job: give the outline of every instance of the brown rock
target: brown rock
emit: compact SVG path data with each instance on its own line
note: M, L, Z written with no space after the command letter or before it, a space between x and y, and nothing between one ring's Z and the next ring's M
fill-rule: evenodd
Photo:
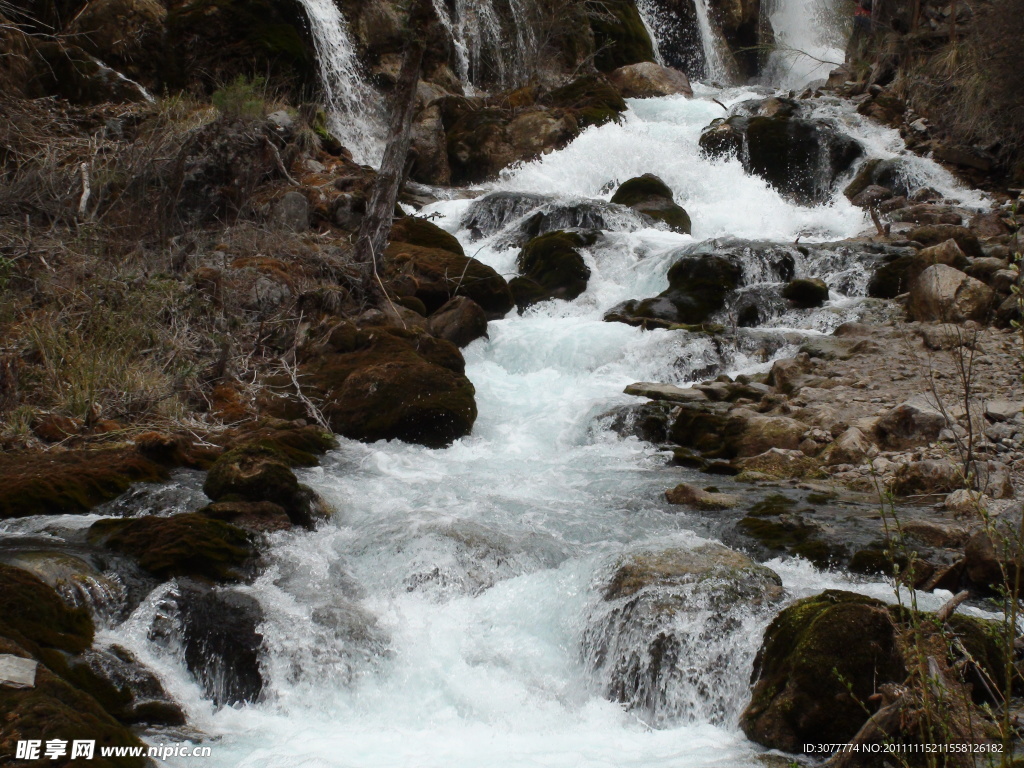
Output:
M446 340L460 347L464 347L478 338L487 337L487 319L485 313L476 302L462 296L455 296L428 319L427 328L432 335Z
M912 284L910 290L909 312L912 319L951 322L961 322L967 320L984 320L990 313L993 307L994 293L989 287L957 270L941 264L937 264L926 269Z
M666 499L670 504L686 506L698 510L711 511L728 509L739 505L739 497L732 494L707 491L688 483L683 483L665 492Z
M690 98L693 94L688 78L684 73L678 70L651 62L642 62L625 66L615 70L608 75L608 79L624 98L648 98L681 94Z

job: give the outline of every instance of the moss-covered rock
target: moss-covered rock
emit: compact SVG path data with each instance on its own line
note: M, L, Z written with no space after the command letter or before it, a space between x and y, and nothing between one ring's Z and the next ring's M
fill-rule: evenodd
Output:
M626 65L655 60L653 43L633 0L588 0L587 4L596 52L594 64L600 72L609 72Z
M412 277L416 280L415 296L422 301L428 313L433 313L455 296L464 296L473 300L493 319L501 318L515 305L507 283L503 277L490 267L476 260L444 248L434 248L400 242L393 242L387 247L385 272L390 279L404 274Z
M217 460L211 468L204 483L203 489L207 496L215 501L269 501L285 506L290 505L298 493L299 485L297 478L279 453L271 447L257 443L250 443L228 451Z
M70 514L86 512L97 504L115 498L136 482L151 482L167 479L167 468L129 449L109 449L38 453L11 453L0 457L0 519L45 514Z
M53 589L34 575L23 569L0 564L0 635L11 639L33 653L38 653L40 649L54 649L75 653L81 652L92 644L93 637L93 623L87 610L83 608L72 608L63 601Z
M144 747L143 743L131 730L114 719L93 697L74 687L45 666L37 667L35 687L19 689L0 686L0 710L5 714L0 720L0 753L10 757L16 753L17 742L25 740L39 740L45 743L52 740L62 740L70 744L76 740L96 741L95 757L88 761L65 761L61 765L103 768L142 768L150 764L147 759L130 757L104 758L99 754L102 747ZM25 657L30 655L26 649L0 636L0 652ZM44 758L37 761L19 762L18 766L37 766L56 765L56 761Z
M618 187L610 202L627 206L638 212L658 221L662 221L674 231L686 234L691 233L691 221L685 210L675 203L672 191L660 178L652 174L646 174L626 181Z
M229 448L248 446L255 446L275 453L290 467L312 467L318 464L319 456L337 447L337 440L333 434L316 425L299 426L292 422L275 419L264 419L259 422L235 429L226 430L209 438L217 444Z
M457 347L447 341L416 331L385 327L358 328L343 322L330 333L327 343L303 350L300 356L300 382L304 395L320 405L321 411L336 432L350 438L371 442L384 439L398 439L434 447L442 447L469 433L476 418L475 389L464 374L465 362ZM266 405L292 418L302 409L301 404L275 398ZM293 388L289 381L281 381L282 388Z
M458 239L429 220L418 216L404 216L394 222L388 239L392 242L399 242L431 249L437 249L449 251L460 256L465 257L464 249Z
M164 579L179 576L200 576L219 581L228 581L241 579L256 552L247 533L238 527L194 513L163 517L148 516L131 519L104 519L96 522L88 529L89 542L131 557L141 567L158 578Z
M199 509L197 514L234 525L249 531L269 532L288 529L294 525L285 508L278 504L268 501L224 501L211 504Z
M879 601L851 593L829 590L815 597L804 599L785 609L766 630L763 645L755 661L753 698L741 717L741 727L748 737L761 744L791 752L802 752L804 744L822 742L843 743L852 738L867 717L863 705L882 683L900 683L907 676L889 609Z
M815 278L799 278L791 281L785 286L782 293L783 297L792 302L794 306L803 309L821 307L829 298L829 289L823 280Z
M614 120L618 120L620 114L626 111L626 104L617 91L606 78L596 75L584 75L550 92L542 97L542 103L569 112L575 117L579 131L591 126L601 125Z
M572 301L585 291L590 275L590 271L578 249L593 243L594 239L576 232L553 231L532 239L524 246L516 261L522 275L509 283L520 312L533 303L554 298Z

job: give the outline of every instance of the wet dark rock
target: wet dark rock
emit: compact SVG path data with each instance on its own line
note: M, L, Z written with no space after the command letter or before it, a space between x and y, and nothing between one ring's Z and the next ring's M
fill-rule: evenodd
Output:
M590 275L590 270L584 262L580 249L594 242L594 237L576 232L555 231L530 240L518 255L517 264L521 274L509 284L520 312L532 304L551 299L573 300L585 291Z
M185 716L179 705L173 701L156 676L129 651L119 646L113 646L108 649L89 649L72 662L66 675L68 680L97 700L107 712L121 722L130 725L140 724L170 726L185 725Z
M83 513L102 502L115 498L136 482L164 480L168 477L166 468L132 450L124 449L84 450L43 453L9 453L0 458L0 519L41 514Z
M618 409L612 414L608 428L623 437L634 437L655 444L660 444L666 442L670 417L671 406L664 402L649 402L630 405Z
M75 740L96 741L95 758L87 763L96 768L144 768L150 764L147 759L129 757L103 758L100 753L103 747L136 747L144 750L145 745L131 730L106 712L96 699L75 687L45 665L37 667L34 687L18 689L0 685L0 711L5 712L0 722L0 750L6 755L15 755L18 741L39 740L45 743L52 740L62 740L70 744ZM25 658L32 656L28 649L5 637L0 636L0 652ZM44 758L33 765L57 764Z
M414 296L422 301L428 313L433 313L457 295L464 296L476 302L487 314L489 319L500 319L515 305L506 280L490 267L461 253L445 247L431 247L392 241L386 252L386 275L392 279L400 275L411 276L415 282Z
M283 506L269 501L223 501L210 504L198 510L197 514L233 525L246 530L257 532L269 532L290 529L294 524Z
M551 201L550 197L533 193L500 191L488 194L472 202L462 220L461 226L470 232L474 239L487 237L503 229L513 222Z
M87 610L81 607L73 608L63 601L54 590L34 575L23 569L0 564L0 636L7 637L38 657L48 649L77 653L83 651L93 643L93 623Z
M782 296L792 302L796 307L805 309L810 308L820 307L828 300L829 290L824 281L816 278L799 278L791 281L784 287Z
M257 701L261 696L264 683L260 668L260 654L264 639L258 628L263 620L263 611L255 598L228 588L219 588L182 578L165 598L159 615L150 631L150 639L169 644L180 643L186 666L207 695L217 706Z
M877 158L868 160L861 166L853 180L844 190L844 194L849 200L854 201L872 187L889 190L888 197L897 196L909 196L912 191L908 184L909 174L904 162L897 158L882 160Z
M860 595L829 589L819 595L801 600L782 611L767 629L754 665L752 698L739 722L746 736L767 747L798 753L817 738L833 743L847 743L868 719L863 704L884 685L904 683L909 666L918 664L916 658L906 659L898 630L912 621L908 610ZM955 613L947 622L948 630L959 637L966 654L933 635L934 614L921 613L917 618L922 643L937 642L935 647L948 648L946 657L938 661L948 669L947 684L959 688L954 693L978 703L985 702L990 685L980 682L987 677L1001 691L999 680L1005 681L1005 658L1000 649L996 627L992 623ZM926 729L912 718L905 719L902 733L892 735L896 740L911 743L928 741Z
M700 137L700 148L711 157L731 156L739 158L748 172L760 176L782 194L803 205L822 204L831 198L835 182L864 153L861 145L827 121L797 117L780 110L771 115L757 114L751 117L743 113L761 109L753 105L739 107L731 117L715 120Z
M238 580L244 576L256 552L246 532L232 525L194 513L189 513L167 517L148 516L132 519L107 519L98 521L90 527L88 535L90 542L130 557L147 572L161 579L175 576L194 575L216 580Z
M605 316L606 320L639 324L644 320L652 320L681 324L698 324L704 322L724 307L727 294L739 285L742 269L737 260L725 256L707 255L685 255L671 266L668 273L669 287L656 297L640 301L630 300L611 309Z
M635 211L667 225L671 230L685 234L689 234L691 230L690 218L684 209L675 203L672 191L660 178L652 174L645 174L622 183L612 197L610 202L630 207Z

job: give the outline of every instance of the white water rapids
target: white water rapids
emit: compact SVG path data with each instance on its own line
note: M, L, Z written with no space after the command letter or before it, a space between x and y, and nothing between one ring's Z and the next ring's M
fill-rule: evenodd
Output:
M274 533L267 569L249 591L265 609L264 699L255 704L214 709L173 654L146 640L159 595L150 596L125 624L103 631L101 641L124 643L155 669L214 752L203 766L250 768L388 768L754 766L759 749L741 735L736 724L747 697L752 658L770 615L737 606L732 633L691 649L689 683L668 691L674 716L654 729L604 696L602 677L587 664L586 627L600 604L601 584L618 557L641 546L690 546L700 541L692 518L667 508L662 491L695 474L668 466L652 445L615 435L600 416L635 399L621 395L623 386L639 379L683 383L709 361L731 371L765 365L764 360L735 349L719 358L704 337L602 322L603 312L623 299L650 296L664 288L672 249L699 240L729 235L789 242L843 238L864 230L867 221L840 195L832 205L806 209L788 202L734 161L707 161L696 152L700 131L727 106L756 94L743 88L724 91L698 86L695 99L676 97L632 102L623 122L589 130L567 148L509 172L488 189L545 193L563 201L607 197L611 184L650 171L664 178L693 219L693 238L655 229L611 233L585 254L592 273L587 291L572 303L550 302L490 324L489 337L466 348L467 372L476 387L480 415L472 435L441 451L388 441L369 445L348 441L302 476L338 510L334 518L315 532ZM517 249L495 249L500 234L474 243L460 224L470 200L452 200L423 211L460 238L469 253L510 275ZM791 600L849 580L792 561L769 563L780 572ZM824 105L878 156L891 156L901 148L895 132L873 126L838 104ZM810 332L856 315L858 300L834 293L830 308L784 318ZM951 178L926 160L911 159L912 168L933 186L960 196ZM695 638L707 633L712 615L689 616ZM885 596L887 586L858 584L852 587Z

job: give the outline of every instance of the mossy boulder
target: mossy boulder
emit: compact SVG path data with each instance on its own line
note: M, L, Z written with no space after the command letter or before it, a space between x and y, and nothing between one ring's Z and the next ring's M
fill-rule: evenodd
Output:
M386 250L385 273L391 280L400 276L410 276L415 282L415 297L422 301L428 313L434 313L456 295L471 299L482 308L490 319L501 318L515 305L507 281L492 268L474 259L445 248L435 248L393 241Z
M198 510L197 514L234 525L246 530L264 532L290 529L294 524L282 505L267 501L225 501L210 504Z
M12 453L0 457L0 519L46 514L71 514L82 513L101 503L117 497L135 483L165 480L168 475L166 468L130 449L105 449L39 453L34 452Z
M66 604L53 589L34 575L20 568L0 564L0 635L9 638L30 651L37 653L42 649L55 649L72 653L81 652L91 645L93 638L93 623L86 608L73 608Z
M626 104L618 92L605 77L597 75L584 75L544 95L541 100L543 104L570 112L575 118L579 132L590 126L602 125L618 119L620 114L626 111Z
M521 275L509 283L520 312L531 304L554 298L571 301L585 291L591 273L578 249L594 243L594 237L575 232L555 231L531 239L516 258Z
M799 278L791 281L783 288L782 294L784 298L792 302L795 307L804 309L820 307L829 299L829 289L823 280L815 278Z
M948 668L946 684L959 689L949 695L981 704L992 700L992 684L1002 691L1006 666L997 624L957 613L941 624L933 613L918 613L850 592L831 590L798 601L781 612L766 630L763 642L754 664L752 700L741 717L740 726L749 738L768 747L798 754L806 743L844 743L854 736L868 717L864 705L885 684L903 684L919 650L939 660L940 668ZM915 743L931 741L911 710L901 725L905 732L893 735L899 740ZM950 727L961 728L951 713Z
M686 255L673 264L668 273L669 287L656 297L639 301L631 300L616 306L605 315L606 320L624 322L635 325L650 320L662 323L694 325L704 323L716 312L724 308L727 295L739 285L742 269L737 260L723 256L710 255L702 256Z
M211 467L203 486L204 493L214 501L268 501L289 507L299 492L298 479L280 454L271 447L257 443L252 443L227 451Z
M0 710L5 714L0 720L0 753L9 756L15 755L17 743L24 740L63 740L69 744L76 740L96 741L95 758L89 761L62 762L61 765L86 765L98 768L142 768L151 764L147 759L130 757L102 758L99 750L104 747L144 747L143 742L127 727L116 720L91 696L73 686L45 666L37 667L35 687L19 689L0 686ZM28 650L0 636L0 653L29 657ZM45 758L31 762L18 762L19 766L35 766L54 765L58 763Z
M664 222L674 231L686 234L691 233L691 221L685 210L674 202L672 190L658 177L652 174L646 174L628 180L618 187L610 202L626 206L657 221Z
M586 5L590 19L590 26L593 33L596 53L593 63L600 72L609 72L626 65L655 60L653 43L641 16L633 0L587 0Z
M242 578L255 555L255 550L248 533L237 527L193 512L166 517L147 516L130 519L105 519L97 521L89 528L88 538L91 543L131 557L141 568L160 579L182 576L199 576L218 581L232 581Z
M476 418L475 389L464 373L465 362L456 345L423 332L386 327L356 328L347 322L334 327L325 343L304 349L300 355L300 383L305 396L317 403L334 431L347 437L369 442L395 439L441 448L469 433ZM291 418L302 404L275 399L267 403L269 408L283 409ZM281 387L292 386L282 380Z
M792 753L802 752L805 743L844 743L854 736L867 717L863 705L882 683L902 683L907 673L898 644L892 617L887 606L880 601L847 592L831 590L800 601L782 611L766 630L762 646L755 660L752 699L741 718L741 727L747 736L758 743Z
M257 446L274 452L290 467L312 467L318 464L320 456L338 445L334 434L316 425L300 425L290 421L268 418L255 423L213 435L209 439L228 449L245 446Z
M395 221L390 231L389 240L427 248L445 250L460 256L465 257L464 249L457 238L427 219L415 216L405 216Z

